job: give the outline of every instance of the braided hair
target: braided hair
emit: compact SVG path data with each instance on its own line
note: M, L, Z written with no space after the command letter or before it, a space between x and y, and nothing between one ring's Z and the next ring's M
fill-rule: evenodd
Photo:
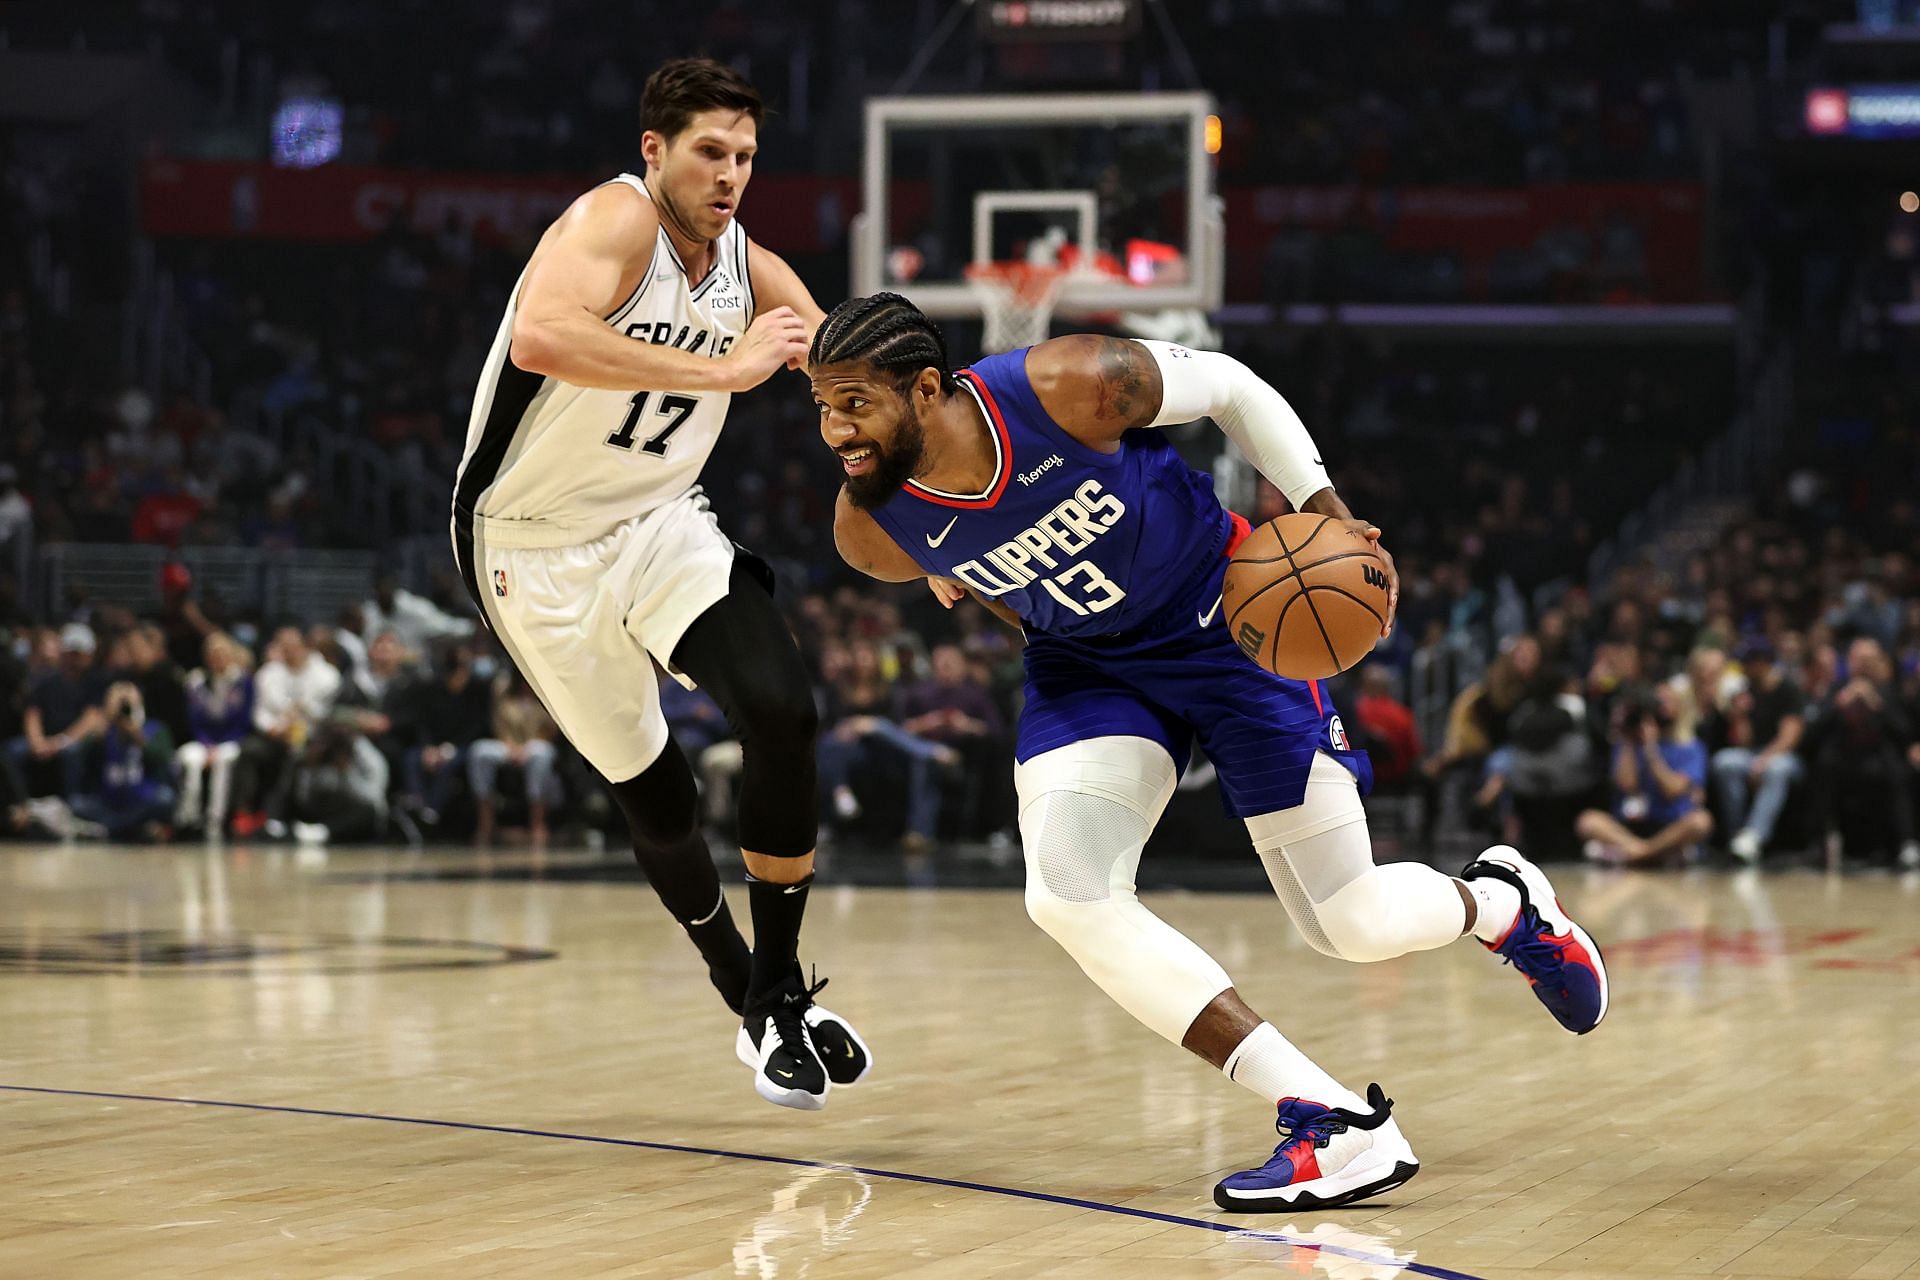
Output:
M949 366L945 340L940 328L913 303L897 293L886 292L848 299L833 310L817 328L808 359L815 366L852 361L867 363L902 387L923 369L934 368L940 373L943 394L954 394L959 388Z

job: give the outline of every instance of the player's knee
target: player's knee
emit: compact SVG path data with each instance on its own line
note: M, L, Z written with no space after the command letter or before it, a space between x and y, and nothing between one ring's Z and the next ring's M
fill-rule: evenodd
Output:
M1118 966L1125 968L1124 954L1139 941L1126 922L1120 903L1109 896L1085 902L1065 899L1030 881L1025 898L1028 917L1097 982Z
M669 742L660 758L634 778L609 784L614 796L626 818L635 840L653 846L672 846L688 838L696 829L698 818L698 791L692 774L683 755Z
M1072 950L1068 940L1077 934L1078 913L1083 913L1086 904L1070 903L1054 895L1044 884L1030 878L1025 894L1025 904L1029 919L1044 932Z
M1029 811L1035 817L1023 831L1027 860L1026 909L1031 920L1072 954L1079 956L1099 933L1104 909L1110 907L1116 866L1125 859L1129 866L1144 844L1144 823L1123 807L1103 798L1072 793L1055 793Z
M1016 767L1016 782L1020 795L1020 827L1027 874L1025 902L1029 918L1092 972L1099 965L1102 951L1126 945L1114 932L1124 928L1116 896L1130 896L1139 859L1154 821L1173 787L1174 766L1163 747L1143 739L1116 737L1088 740L1035 757Z
M1041 887L1029 881L1025 891L1024 900L1028 918L1051 937L1056 916L1057 901Z
M623 806L634 839L656 847L671 847L688 839L696 830L697 810L691 803L683 804L676 799L672 804L654 804L638 807Z
M1437 886L1412 886L1394 873L1402 867L1376 867L1314 907L1320 937L1308 939L1321 952L1354 963L1376 963L1457 936L1464 919L1464 907L1450 886L1448 901L1434 902L1427 891ZM1437 921L1428 919L1429 914L1445 917Z
M1388 958L1395 953L1375 933L1382 922L1377 911L1379 904L1364 879L1344 888L1316 907L1315 914L1319 928L1317 937L1309 932L1309 943L1323 954L1356 963L1369 963Z
M744 741L776 750L810 751L818 730L818 713L811 688L805 678L796 676L774 675L757 679L741 692L739 710Z
M1322 921L1324 935L1316 949L1331 957L1354 963L1376 963L1404 954L1405 947L1380 934L1379 929L1383 921L1367 922L1336 918Z

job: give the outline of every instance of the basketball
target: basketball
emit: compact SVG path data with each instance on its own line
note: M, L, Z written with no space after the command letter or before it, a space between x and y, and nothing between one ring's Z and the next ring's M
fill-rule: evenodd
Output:
M1368 540L1333 516L1289 513L1260 526L1235 550L1224 579L1222 605L1231 635L1250 659L1279 676L1299 680L1327 679L1352 667L1372 650L1387 619L1390 593L1387 569Z

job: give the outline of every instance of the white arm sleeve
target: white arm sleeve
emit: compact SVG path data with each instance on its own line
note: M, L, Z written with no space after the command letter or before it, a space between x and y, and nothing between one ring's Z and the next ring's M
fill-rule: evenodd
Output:
M1192 350L1169 342L1136 340L1152 354L1162 374L1163 394L1161 410L1150 425L1157 427L1212 417L1258 470L1284 494L1297 512L1314 493L1332 486L1318 450L1303 422L1281 395L1238 360L1222 353Z

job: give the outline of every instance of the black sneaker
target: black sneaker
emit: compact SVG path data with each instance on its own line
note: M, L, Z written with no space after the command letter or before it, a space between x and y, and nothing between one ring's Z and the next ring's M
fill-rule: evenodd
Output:
M824 1064L829 1077L835 1086L844 1087L858 1084L870 1073L873 1063L872 1054L864 1040L844 1017L810 1000L828 984L822 978L808 988L809 1004L803 1015L810 1037Z
M778 1105L805 1110L822 1110L832 1083L810 1036L804 1016L811 1006L811 995L796 974L749 1002L744 1022L736 1040L736 1054L755 1071L754 1089L763 1098Z
M866 1042L843 1016L812 1001L829 982L821 979L806 987L808 1003L802 1016L810 1037L832 1083L840 1087L852 1086L864 1080L873 1067L873 1056ZM736 1051L741 1061L751 1067L758 1065L754 1045L744 1029L737 1038ZM798 981L800 970L796 964L795 977Z

